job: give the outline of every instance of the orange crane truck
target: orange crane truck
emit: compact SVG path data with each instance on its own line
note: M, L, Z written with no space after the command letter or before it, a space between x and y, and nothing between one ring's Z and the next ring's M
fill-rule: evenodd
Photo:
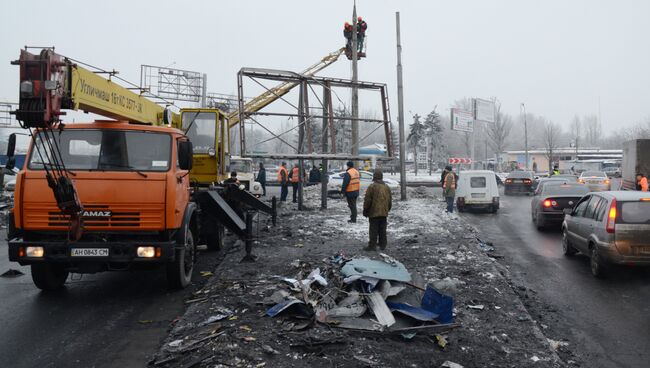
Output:
M193 147L190 133L197 117L201 118L202 130L206 130L206 121L212 118L212 141L204 142L219 160L210 170L211 178L225 178L226 151L229 146L228 122L218 109L181 109L180 116L144 97L107 79L48 49L34 55L26 48L14 64L20 65L20 98L16 118L33 136L24 166L17 176L13 209L8 217L9 260L31 266L32 279L38 288L48 290L61 289L70 273L89 273L140 268L165 268L169 287L182 289L191 282L198 244L207 244L209 249L218 249L223 242L224 226L246 240L248 260L252 241L252 220L258 210L269 213L275 222L275 205L269 206L238 187L201 182L192 179L209 173L193 172ZM87 123L64 124L59 120L65 109L93 112L117 120L98 120ZM13 157L16 136L10 136L7 155ZM11 157L7 166L12 167Z

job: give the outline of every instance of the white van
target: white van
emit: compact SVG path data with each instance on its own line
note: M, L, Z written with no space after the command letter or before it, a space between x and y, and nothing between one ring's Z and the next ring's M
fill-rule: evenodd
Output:
M499 208L499 192L497 184L495 172L486 170L472 170L468 171L460 171L456 193L457 203L457 209L461 212L468 208L481 208L488 209L495 214Z

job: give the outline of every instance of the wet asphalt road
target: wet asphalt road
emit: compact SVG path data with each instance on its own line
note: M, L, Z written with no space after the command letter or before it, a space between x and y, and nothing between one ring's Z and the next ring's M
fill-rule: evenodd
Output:
M560 230L539 232L531 221L529 196L501 196L501 208L497 214L479 213L465 213L461 215L480 229L483 239L493 242L499 254L504 256L502 263L509 266L514 279L537 293L537 302L533 302L529 308L533 316L544 315L539 319L554 321L544 333L550 338L559 339L564 338L570 342L569 348L578 356L578 360L586 367L650 367L650 271L645 269L616 268L608 278L603 280L592 277L587 256L578 255L569 259L562 254ZM553 314L552 318L545 318L547 313Z
M171 321L184 313L184 300L188 299L193 287L180 291L169 291L166 287L165 276L162 271L117 272L85 275L80 279L69 279L63 292L53 294L40 292L32 283L29 268L8 261L6 240L0 243L0 274L11 268L21 270L25 275L13 278L0 278L0 366L16 368L29 367L144 367L167 334ZM214 270L219 254L203 252L195 271L194 279L201 283L199 270ZM4 230L0 237L5 238Z

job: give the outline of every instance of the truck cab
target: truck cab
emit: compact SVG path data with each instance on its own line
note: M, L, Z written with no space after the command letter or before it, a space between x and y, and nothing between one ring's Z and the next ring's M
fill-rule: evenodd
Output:
M259 197L263 194L263 191L260 182L255 181L253 169L253 161L251 158L247 158L236 156L232 156L230 159L229 171L233 171L237 172L237 178L242 185L252 194Z
M56 289L64 284L69 272L83 273L163 266L167 268L168 283L173 287L183 287L190 283L195 255L194 238L198 235L194 211L195 205L190 200L191 143L182 131L168 127L130 124L126 122L97 121L89 124L69 124L54 134L41 130L35 132L23 167L17 176L14 198L14 206L8 231L10 260L25 265L31 265L32 277L37 287L47 290ZM73 232L74 222L70 215L62 214L52 191L48 188L46 146L53 144L59 151L67 172L73 181L79 200L83 207L79 216L81 235L75 242Z

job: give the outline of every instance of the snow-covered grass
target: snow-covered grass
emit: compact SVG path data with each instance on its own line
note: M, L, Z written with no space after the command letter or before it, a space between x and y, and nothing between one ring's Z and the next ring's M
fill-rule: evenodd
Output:
M407 172L406 177L407 182L439 182L441 178L441 173L433 173L429 176L428 171L420 171L417 176L412 172ZM396 174L384 173L384 177L399 181L401 180L401 175L397 173Z

